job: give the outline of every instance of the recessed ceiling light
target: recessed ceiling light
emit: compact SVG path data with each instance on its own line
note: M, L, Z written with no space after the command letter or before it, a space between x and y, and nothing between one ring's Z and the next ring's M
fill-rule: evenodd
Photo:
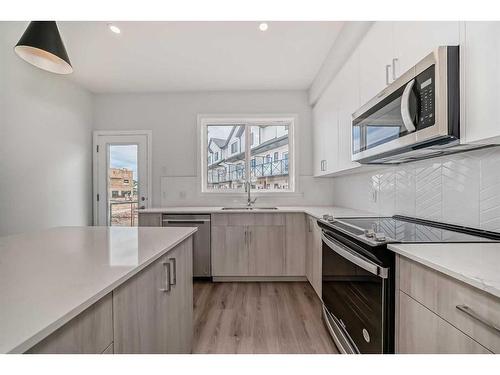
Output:
M264 22L263 22L259 24L259 27L260 31L264 31L263 32L268 30L268 24Z
M120 28L113 24L108 24L109 29L114 33L118 34L122 33L121 32Z

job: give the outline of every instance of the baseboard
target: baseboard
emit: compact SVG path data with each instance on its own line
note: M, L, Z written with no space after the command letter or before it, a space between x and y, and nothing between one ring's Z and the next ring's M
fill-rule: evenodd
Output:
M213 276L212 278L213 282L299 282L297 281L304 282L308 279L304 276Z

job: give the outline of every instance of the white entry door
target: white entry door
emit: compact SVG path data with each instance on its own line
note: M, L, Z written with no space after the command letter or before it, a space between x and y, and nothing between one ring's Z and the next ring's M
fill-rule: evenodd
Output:
M94 139L94 225L107 226L138 226L138 208L148 208L150 203L151 149L151 131L123 131L119 132L109 131L95 131Z

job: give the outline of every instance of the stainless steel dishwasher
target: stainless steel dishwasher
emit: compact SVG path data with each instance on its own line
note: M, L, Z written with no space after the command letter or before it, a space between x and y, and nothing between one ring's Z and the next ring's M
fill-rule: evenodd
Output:
M194 236L193 243L193 276L199 278L211 277L211 216L208 214L163 214L162 219L162 226L167 227L197 227L198 229Z

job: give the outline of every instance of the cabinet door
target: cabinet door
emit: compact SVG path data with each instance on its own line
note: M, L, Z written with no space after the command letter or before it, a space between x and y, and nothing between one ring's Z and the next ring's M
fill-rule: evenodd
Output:
M168 335L167 342L167 352L171 354L184 354L191 353L192 347L193 325L193 270L192 265L193 243L191 238L189 238L167 255L167 261L171 263L172 267L171 280L171 292L167 294L167 331Z
M415 21L413 22L403 21L394 22L394 35L397 60L395 64L395 74L398 77L439 46L448 45L459 45L459 29L460 25L458 21Z
M316 104L313 110L313 118L314 172L314 176L322 176L336 171L338 155L337 143L338 135L338 105L337 101L338 95L338 90L334 79L328 87L320 99Z
M498 105L500 101L500 22L493 21L489 22L465 22L465 43L462 47L462 68L465 81L465 98L461 98L465 103L465 134L461 135L466 142L491 143L497 143L499 139L488 139L500 136L500 116L498 116Z
M286 215L286 238L285 271L285 275L290 276L306 276L306 271L305 267L306 259L306 224L305 215L302 213L291 213Z
M167 293L161 290L166 287L166 257L162 257L117 288L113 292L114 353L129 354L139 353L143 354L168 353L167 342Z
M313 246L314 242L313 229L313 218L307 215L307 241L305 267L307 280L313 285Z
M248 241L248 230L247 226L232 226L212 225L212 266L213 276L246 276L249 274Z
M361 103L364 104L374 97L387 86L386 79L386 65L391 65L393 59L396 55L394 46L393 29L393 22L381 21L376 21L366 35L359 46L360 60L360 93ZM390 71L390 77L392 77L392 71Z
M112 309L112 296L109 294L104 297L77 316L33 347L26 352L33 354L100 354L112 345L113 338Z
M338 77L339 92L340 92L338 103L338 171L356 168L360 166L360 164L352 161L352 115L360 106L360 93L359 64L359 54L356 50L347 61L339 72Z
M285 266L285 227L274 225L255 225L248 228L248 236L249 248L248 252L249 268L249 275L254 276L280 276L284 274Z
M312 284L317 294L320 299L322 298L322 248L321 229L318 225L316 220L314 218L312 229L313 234L312 247Z
M490 353L488 350L422 305L404 293L399 291L399 322L398 353L431 354L449 353L447 354Z

